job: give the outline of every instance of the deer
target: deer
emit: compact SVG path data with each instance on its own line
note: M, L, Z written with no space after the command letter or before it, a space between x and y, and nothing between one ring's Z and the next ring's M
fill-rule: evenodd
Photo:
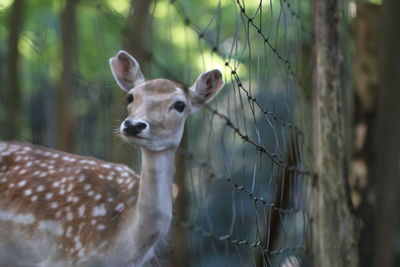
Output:
M112 74L118 86L126 92L128 116L123 120L119 128L120 135L127 144L139 148L141 152L141 166L140 175L124 165L105 161L91 157L81 156L27 143L12 141L0 141L0 266L142 266L155 257L155 249L168 235L171 226L173 203L172 190L174 170L174 157L183 135L185 120L214 98L224 85L222 73L217 69L202 73L191 87L166 79L146 80L136 59L126 52L122 50L109 60Z

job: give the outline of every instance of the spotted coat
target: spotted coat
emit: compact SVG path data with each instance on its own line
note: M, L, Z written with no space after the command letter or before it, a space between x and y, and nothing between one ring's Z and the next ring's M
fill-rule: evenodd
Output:
M103 253L112 248L113 241L119 234L119 230L133 211L136 204L139 184L139 176L128 167L120 164L106 162L98 159L70 154L34 145L12 142L0 142L0 225L3 230L6 226L19 231L29 238L33 238L38 232L53 239L57 245L55 249L60 258L69 258L73 262L80 262L90 258L95 253ZM8 233L0 233L6 237Z

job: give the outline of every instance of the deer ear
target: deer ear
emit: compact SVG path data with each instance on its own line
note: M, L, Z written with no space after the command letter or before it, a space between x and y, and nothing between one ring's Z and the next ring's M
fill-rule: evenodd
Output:
M204 104L210 101L213 97L217 95L217 94L224 85L221 72L216 69L204 73L199 76L196 81L192 87L190 87L190 92L191 100L193 108L193 112L197 110Z
M139 63L128 53L122 50L117 53L115 57L110 58L109 61L112 73L117 83L123 90L128 91L137 85L145 81L145 79L140 69Z

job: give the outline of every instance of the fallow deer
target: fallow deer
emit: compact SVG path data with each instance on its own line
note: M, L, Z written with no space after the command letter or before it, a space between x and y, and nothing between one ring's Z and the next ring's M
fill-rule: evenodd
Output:
M224 85L220 71L214 70L201 74L192 87L188 88L178 83L165 79L145 80L137 61L125 51L119 51L117 55L109 60L113 75L118 85L127 92L128 107L128 115L120 127L121 136L127 143L141 147L142 162L140 176L124 165L112 163L89 157L84 157L29 144L17 142L0 142L0 266L141 266L154 256L154 247L168 234L172 216L172 181L174 170L174 156L182 136L186 118L214 97Z

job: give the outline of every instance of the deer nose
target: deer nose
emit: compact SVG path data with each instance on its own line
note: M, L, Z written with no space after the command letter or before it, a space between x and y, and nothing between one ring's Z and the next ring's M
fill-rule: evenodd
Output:
M129 120L125 120L123 130L126 134L131 135L136 135L138 134L147 127L147 124L142 122L139 122L133 123Z

